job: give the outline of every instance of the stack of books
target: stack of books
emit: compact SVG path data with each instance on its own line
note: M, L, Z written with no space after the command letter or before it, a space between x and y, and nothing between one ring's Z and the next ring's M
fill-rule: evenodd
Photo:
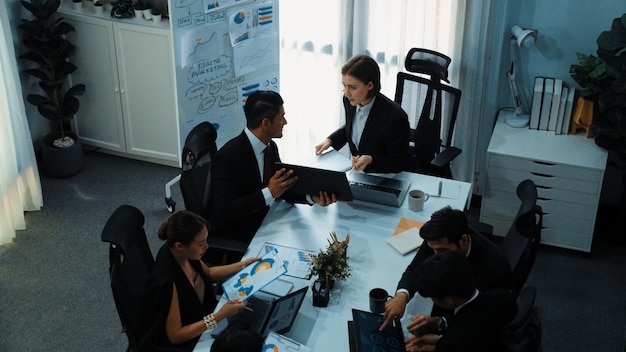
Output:
M551 131L557 134L568 134L573 110L575 103L575 99L576 91L574 87L569 87L560 79L549 77L543 77L539 76L535 78L532 101L529 128L532 129Z

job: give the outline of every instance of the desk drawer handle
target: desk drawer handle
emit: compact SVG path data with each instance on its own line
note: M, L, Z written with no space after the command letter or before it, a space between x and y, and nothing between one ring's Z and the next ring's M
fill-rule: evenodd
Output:
M557 164L551 163L538 161L534 161L533 159L533 162L538 164L551 166L555 166Z
M531 174L542 177L546 177L550 178L554 177L553 175L543 174L539 173L531 172Z

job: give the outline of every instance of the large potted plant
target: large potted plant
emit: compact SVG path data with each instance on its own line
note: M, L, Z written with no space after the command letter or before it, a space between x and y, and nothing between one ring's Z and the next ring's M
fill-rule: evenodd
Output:
M19 57L36 64L33 68L26 69L25 73L38 78L43 94L29 94L26 99L30 103L36 106L42 116L58 123L58 130L45 136L41 148L41 163L42 171L53 177L68 177L76 174L82 170L84 163L83 151L77 135L69 131L69 120L78 112L80 104L77 97L85 92L85 84L69 85L69 75L78 68L68 60L75 51L76 47L65 38L66 34L75 30L72 25L64 21L63 17L58 16L57 11L60 5L60 0L21 0L21 4L33 15L35 19L22 19L19 27L25 34L23 42L28 51Z
M623 216L626 212L626 13L612 20L610 30L601 32L597 39L597 56L577 53L578 64L570 66L570 73L573 79L584 89L580 93L593 101L597 106L591 129L597 145L609 151L609 166L621 171L622 185L622 194L617 214L623 214L617 217L614 225L615 233L623 233L622 229L626 226L626 220ZM619 235L618 242L626 242L626 237Z
M597 40L598 47L597 56L577 53L578 64L570 65L570 75L581 87L580 95L594 101L596 112L591 129L596 137L596 143L600 146L609 150L613 150L619 154L622 160L626 161L626 13L613 20L610 30L601 32Z

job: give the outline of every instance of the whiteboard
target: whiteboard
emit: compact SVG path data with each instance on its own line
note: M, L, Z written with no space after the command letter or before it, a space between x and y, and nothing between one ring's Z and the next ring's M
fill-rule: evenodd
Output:
M190 130L201 122L208 121L214 124L218 133L217 143L219 148L230 139L241 133L246 124L243 109L246 97L257 90L266 89L279 91L279 41L278 0L169 0L169 10L174 54L176 94L179 117L180 141L184 142Z

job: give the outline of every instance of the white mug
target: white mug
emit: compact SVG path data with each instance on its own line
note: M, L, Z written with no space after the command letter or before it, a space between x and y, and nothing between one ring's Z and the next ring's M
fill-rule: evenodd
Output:
M409 195L408 204L409 210L413 211L418 212L423 210L424 204L429 198L429 195L424 192L420 190L410 190Z

